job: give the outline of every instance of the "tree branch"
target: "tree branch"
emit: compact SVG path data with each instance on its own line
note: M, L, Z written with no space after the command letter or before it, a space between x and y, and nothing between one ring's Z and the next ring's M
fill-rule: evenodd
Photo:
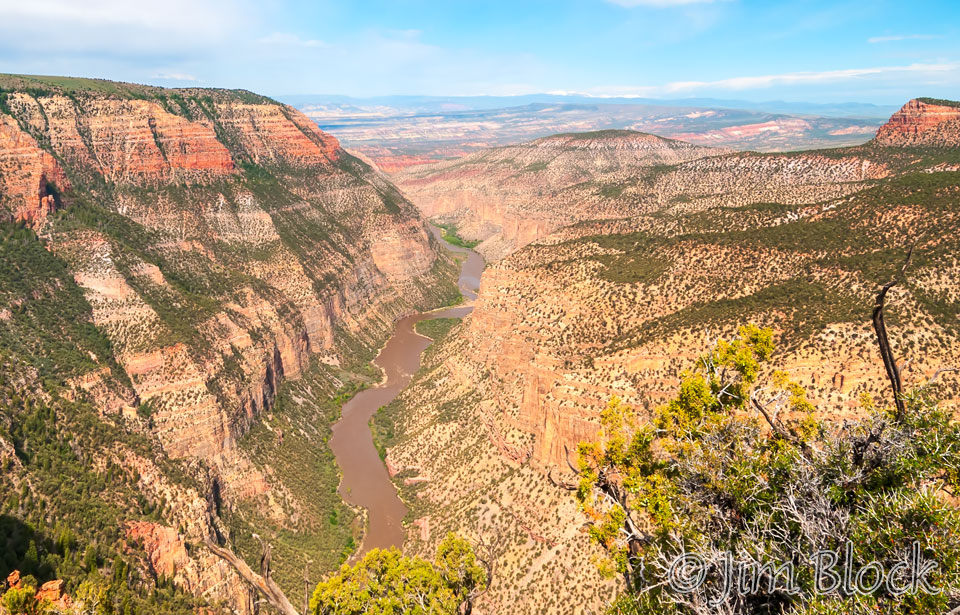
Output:
M250 568L248 564L229 549L215 544L209 537L204 537L204 544L212 552L232 566L243 579L262 593L269 603L283 615L301 615L294 607L276 583L269 576L269 554L265 553L267 562L266 569L268 573L266 577L257 574Z
M548 478L552 484L556 487L569 491L576 491L578 487L574 484L564 481L557 481L553 476L554 467L551 467L548 472Z
M872 319L882 359L893 390L898 419L902 419L906 412L905 403L903 398L901 377L889 341L885 325L883 312L887 293L892 287L901 282L912 257L914 246L911 246L904 262L897 276L882 287L876 298Z

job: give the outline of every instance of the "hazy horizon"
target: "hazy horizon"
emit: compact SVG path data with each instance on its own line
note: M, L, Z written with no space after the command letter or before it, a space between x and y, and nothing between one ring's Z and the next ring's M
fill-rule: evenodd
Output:
M0 1L0 72L91 77L157 85L243 88L278 97L324 93L360 98L387 96L503 96L558 93L594 97L632 96L653 99L715 98L757 102L864 103L894 106L916 96L960 98L960 49L956 46L960 7L944 1L916 2L906 12L898 2L760 2L756 0L586 0L440 3L423 0L377 1L350 4L325 1L285 0L263 5L247 0L169 0L161 4L131 6L119 0L92 0L80 6L64 0Z

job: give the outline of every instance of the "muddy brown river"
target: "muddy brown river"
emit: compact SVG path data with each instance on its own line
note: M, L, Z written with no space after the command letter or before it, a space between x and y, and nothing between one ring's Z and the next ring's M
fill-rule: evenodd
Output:
M459 287L467 302L463 305L408 316L398 321L393 334L373 362L384 372L384 379L379 385L359 392L342 406L342 417L333 427L330 445L339 465L342 475L339 491L344 500L352 505L361 506L368 512L367 530L357 556L361 555L374 548L402 547L405 536L402 521L408 510L400 498L374 445L368 422L379 408L391 402L408 384L419 367L422 353L432 341L416 333L413 326L419 321L440 318L462 318L471 312L484 264L482 258L474 251L452 245L441 239L438 230L433 227L434 234L448 250L467 255L461 266Z

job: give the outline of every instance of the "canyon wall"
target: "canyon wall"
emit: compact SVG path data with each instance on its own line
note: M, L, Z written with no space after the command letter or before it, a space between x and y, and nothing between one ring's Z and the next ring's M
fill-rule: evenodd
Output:
M339 147L338 142L293 108L248 92L219 90L167 90L136 85L0 76L0 218L29 225L67 268L89 304L92 325L105 334L121 374L101 366L63 375L75 398L91 399L106 415L121 417L160 442L166 455L208 468L201 478L225 507L250 506L278 519L277 505L297 506L296 499L270 466L252 462L237 443L259 417L272 408L280 384L299 377L315 359L330 366L364 364L402 314L437 305L455 293L455 266L438 248L414 207L380 174ZM183 587L201 595L220 593L212 587L237 580L205 554L179 570ZM131 535L146 541L163 568L184 555L169 527L132 525ZM179 523L193 542L212 534L207 494L198 491L172 509L202 511ZM252 602L240 592L230 592L232 606L243 614L251 612Z
M875 139L877 143L888 146L921 146L956 147L960 139L960 104L950 101L922 98L909 101L879 129Z
M451 161L407 169L396 175L397 182L427 217L455 222L464 238L485 240L477 249L492 261L530 243L541 240L559 228L581 221L618 219L661 211L680 211L763 202L812 203L850 193L861 184L890 174L885 163L875 157L853 154L840 158L816 154L772 154L736 153L630 131L604 131L579 135L558 135L515 146L492 149Z
M960 179L950 161L956 138L944 147L891 147L882 139L858 148L789 154L733 153L703 157L617 180L624 189L607 200L622 216L582 220L559 228L487 266L473 313L443 341L392 413L396 434L387 461L403 482L416 522L409 530L411 548L427 554L448 529L495 543L504 581L497 581L477 612L536 613L575 603L572 613L598 610L616 586L601 579L588 536L577 531L586 520L567 491L559 487L578 443L598 437L600 411L616 395L647 416L674 397L682 374L721 337L733 336L741 324L754 323L774 329L777 345L773 364L806 388L820 418L837 421L862 414L861 395L889 404L889 387L870 320L875 293L897 273L910 246L916 246L906 283L893 289L888 299L888 326L909 387L923 386L940 368L951 365L960 345L960 294L956 292ZM462 221L486 217L493 174L471 159L448 169ZM946 408L960 409L960 377L941 373L936 391ZM531 198L531 207L550 208L562 201ZM558 221L581 201L563 201ZM431 192L423 209L428 216L437 202ZM541 185L531 181L526 190L536 196Z

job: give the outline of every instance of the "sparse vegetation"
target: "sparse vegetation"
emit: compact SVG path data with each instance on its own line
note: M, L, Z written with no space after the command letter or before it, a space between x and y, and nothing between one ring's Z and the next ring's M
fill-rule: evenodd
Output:
M462 319L456 318L432 318L418 321L415 326L416 332L430 338L436 342L440 341L455 326L460 323Z
M612 562L607 570L623 573L629 591L611 608L614 613L714 613L719 608L733 612L826 614L838 612L941 613L955 606L960 566L960 513L949 494L958 487L953 449L960 445L960 427L921 390L907 396L904 413L863 400L868 417L859 422L836 425L820 421L803 388L778 371L762 391L755 385L773 351L772 332L748 325L735 340L723 341L697 362L697 369L684 375L679 392L648 424L616 398L604 410L600 440L579 445L577 497L591 521L590 535L609 552ZM928 578L935 593L920 591L900 595L879 584L869 592L820 595L812 554L822 551L842 552L850 543L856 563L877 562L887 571L910 556L914 544L940 565ZM706 580L690 592L679 592L667 585L672 564L685 553L696 553L708 564ZM728 552L735 560L774 566L758 572L760 583L747 592L723 594L723 574L734 574L721 566ZM772 570L789 563L796 592Z

